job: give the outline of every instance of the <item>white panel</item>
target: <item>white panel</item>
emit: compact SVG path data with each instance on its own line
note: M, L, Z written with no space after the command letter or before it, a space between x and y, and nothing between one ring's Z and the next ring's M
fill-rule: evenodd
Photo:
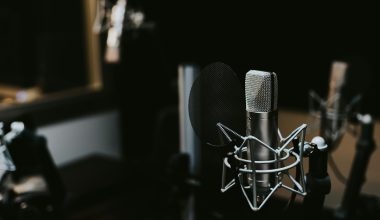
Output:
M97 153L119 158L121 157L121 142L119 120L119 114L117 110L74 119L45 126L38 128L37 133L46 137L48 142L48 146L54 160L57 165L61 165L81 158L92 154Z
M189 154L190 160L190 172L193 174L199 174L201 165L201 159L200 150L201 144L192 127L189 116L188 105L189 98L192 85L196 78L199 74L199 70L198 66L190 64L183 64L178 67L178 75L179 111L180 133L180 152Z

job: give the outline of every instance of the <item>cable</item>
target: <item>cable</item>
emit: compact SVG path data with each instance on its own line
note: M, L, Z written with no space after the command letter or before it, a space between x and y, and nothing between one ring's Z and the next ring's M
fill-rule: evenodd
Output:
M338 180L340 182L345 185L347 183L347 179L343 173L341 172L336 163L332 155L330 153L329 155L329 159L328 161L331 168L334 174Z

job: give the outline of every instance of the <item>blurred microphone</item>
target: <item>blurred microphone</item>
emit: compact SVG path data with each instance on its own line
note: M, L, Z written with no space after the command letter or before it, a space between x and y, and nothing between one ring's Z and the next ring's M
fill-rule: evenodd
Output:
M119 62L120 58L120 43L123 30L124 23L125 17L125 13L127 2L127 0L117 0L116 4L112 7L110 18L110 28L108 29L108 33L106 43L105 60L109 63L115 63Z
M246 74L245 83L246 109L247 113L246 124L247 122L246 132L247 136L254 136L269 146L277 147L278 143L278 121L277 104L278 88L277 77L275 73L255 70L251 70ZM260 161L260 163L250 163L249 165L251 170L268 170L276 168L277 164L275 163L263 163L263 161L276 160L274 153L255 140L249 140L247 151L247 158L252 161ZM259 174L251 174L247 175L249 184L257 187L257 194L256 196L258 199L263 198L270 192L270 188L276 186L276 179L275 174L269 174L261 173Z
M347 72L348 64L344 62L338 61L333 62L330 77L328 94L326 102L326 110L324 118L325 122L321 129L321 134L326 140L329 144L329 146L333 148L337 146L342 136L344 123L345 123L348 116L347 113L347 101L348 97L344 90L346 84L347 78Z

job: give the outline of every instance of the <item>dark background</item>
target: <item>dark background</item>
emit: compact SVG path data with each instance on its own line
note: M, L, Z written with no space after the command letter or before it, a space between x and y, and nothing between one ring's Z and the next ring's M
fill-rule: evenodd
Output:
M373 6L368 4L350 5L346 3L300 4L301 3L286 4L237 1L139 1L139 5L144 9L148 18L156 22L158 27L153 36L146 34L146 43L139 43L127 37L127 51L136 48L137 52L127 52L126 62L132 62L133 57L141 53L140 65L136 65L136 70L125 74L125 80L140 82L146 85L146 95L153 97L158 97L159 101L154 106L167 102L168 96L158 94L164 89L168 89L172 79L176 77L178 63L192 61L204 66L215 61L221 61L229 65L243 78L245 73L250 69L259 69L277 72L279 80L279 99L280 107L291 109L307 110L308 90L313 89L325 98L332 60L346 60L355 65L355 77L350 86L365 94L364 111L378 115L380 109L375 100L378 93L376 86L379 76L378 52L379 48L377 27L378 14ZM153 62L151 66L143 65Z
M65 1L56 1L43 0L33 1L21 0L19 1L1 1L0 6L0 24L2 28L0 35L0 83L5 84L24 87L29 87L39 85L46 92L60 91L64 89L86 85L86 78L84 29L83 8L80 1L71 0Z
M125 41L126 49L124 62L119 74L116 74L119 91L123 95L120 100L125 111L126 123L131 129L126 131L139 141L149 124L154 123L158 112L162 109L177 102L177 97L175 84L178 64L182 62L196 62L202 67L212 62L221 61L231 66L242 79L249 69L259 69L277 72L279 81L279 109L286 109L308 111L308 91L312 89L325 98L327 90L331 64L336 59L348 60L354 67L354 79L350 82L352 89L364 93L363 112L369 112L377 116L380 112L376 96L379 92L376 83L379 79L378 53L379 49L378 34L376 30L378 16L373 6L365 4L351 5L344 3L304 4L286 4L233 1L140 1L134 5L144 9L148 19L157 23L157 30L149 32L126 33Z
M375 101L375 83L378 79L379 66L377 61L379 48L377 28L379 16L374 5L366 4L330 3L308 4L295 3L289 4L236 1L193 0L141 1L127 1L131 7L144 9L148 21L153 21L157 26L156 30L137 33L125 33L124 49L132 52L125 52L124 61L134 67L124 66L120 78L122 84L137 83L143 86L145 90L137 90L132 95L138 99L160 100L158 105L175 102L176 97L161 92L171 93L177 72L177 65L182 62L195 62L202 66L215 61L221 61L231 66L242 78L249 69L259 69L277 72L279 79L279 101L281 107L307 110L307 91L312 88L325 97L327 82L332 61L338 59L354 61L367 68L358 68L354 87L365 87L366 100L364 110L377 115L380 110ZM81 1L50 1L46 0L32 1L22 0L18 1L2 1L0 5L1 27L0 42L1 82L25 86L29 86L38 83L43 84L47 91L56 90L85 84L85 48L83 36L84 32ZM124 86L119 92L128 93ZM372 78L368 77L368 72L372 72Z
M363 111L379 117L380 111L376 96L380 92L375 82L379 81L379 35L377 29L379 17L375 7L369 4L327 3L312 4L290 3L283 4L273 3L264 4L254 1L215 1L187 0L145 1L128 1L128 6L143 10L146 16L146 20L156 25L153 30L134 30L124 31L122 42L122 62L117 65L103 64L106 91L110 91L107 98L97 101L110 103L119 107L122 113L122 122L127 146L135 146L145 138L151 147L161 119L176 111L178 101L177 88L177 65L184 62L196 63L203 67L212 62L221 61L231 66L243 81L244 75L250 69L273 71L278 74L279 84L279 109L291 109L307 111L309 89L316 90L322 97L326 96L331 63L337 59L349 60L353 67L355 76L350 85L354 90L364 94ZM0 36L0 82L23 86L40 85L47 92L86 85L86 75L83 17L83 7L81 1L72 0L62 1L50 1L46 0L32 1L22 0L18 1L2 1L0 5L2 30ZM77 109L74 104L71 108L62 108L62 112L55 115L65 115L66 109ZM80 108L87 114L97 108ZM105 38L104 33L101 37L103 49Z
M314 4L261 2L255 1L235 1L197 0L137 1L128 1L128 6L145 11L146 21L155 23L155 29L148 29L124 31L122 41L122 63L115 65L103 64L103 73L106 95L101 98L88 98L92 103L77 100L67 108L68 100L63 107L57 107L53 110L42 110L33 115L39 125L39 118L45 118L51 113L50 121L63 120L62 116L69 117L75 110L87 114L97 110L98 102L118 107L121 112L125 154L135 159L144 157L138 148L144 140L149 148L155 148L160 151L157 143L167 141L159 138L164 136L170 139L174 149L178 144L177 105L178 101L177 86L177 65L184 62L193 62L202 67L212 62L221 61L231 66L243 82L244 75L250 68L277 72L279 83L279 109L286 109L307 111L308 103L308 91L312 89L322 96L326 96L331 65L332 61L339 59L348 60L353 67L354 76L350 84L354 91L364 93L363 112L369 112L376 116L380 115L380 107L377 103L378 88L375 83L379 80L379 35L377 29L379 16L374 5L364 3L352 4L335 2ZM42 0L34 1L19 0L21 1L2 1L0 5L2 30L0 36L0 82L24 86L40 84L46 92L86 85L86 70L82 2L77 0L55 1ZM167 132L166 136L156 132L163 130L162 126L172 126ZM100 38L104 49L105 33ZM80 109L78 103L84 103Z

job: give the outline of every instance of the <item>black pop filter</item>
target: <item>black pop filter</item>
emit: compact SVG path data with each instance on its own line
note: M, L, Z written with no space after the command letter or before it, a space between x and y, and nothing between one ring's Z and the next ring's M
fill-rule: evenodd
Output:
M195 132L201 140L202 142L217 145L220 143L220 139L216 124L219 122L227 126L240 134L245 134L245 111L244 92L237 76L233 70L227 65L220 62L216 62L207 66L202 70L200 75L194 82L190 91L189 104L189 115L192 126Z

